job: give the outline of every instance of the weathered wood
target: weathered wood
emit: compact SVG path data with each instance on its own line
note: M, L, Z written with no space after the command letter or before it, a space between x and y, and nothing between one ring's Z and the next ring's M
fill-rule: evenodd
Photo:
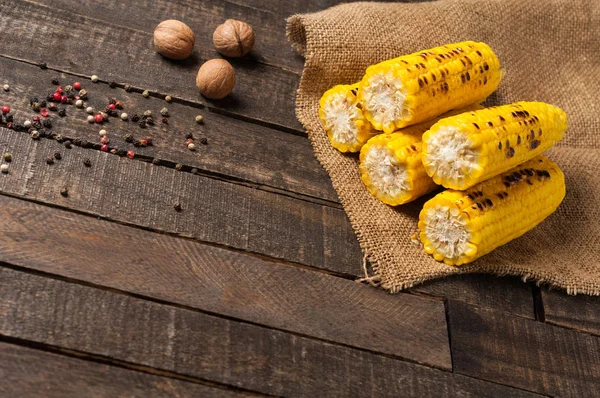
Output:
M0 343L0 396L5 397L90 397L140 397L144 396L159 397L191 396L214 397L247 397L255 395L217 388L129 370L121 368L68 357L5 343Z
M534 306L531 285L522 282L518 277L502 277L480 274L471 275L457 275L429 282L411 289L410 291L462 301L474 305L491 308L528 318L534 319Z
M449 321L454 372L513 386L553 396L570 397L597 397L600 390L600 338L586 334L534 321L512 316L503 312L480 308L453 301L449 301Z
M556 291L542 290L542 297L544 308L546 322L580 330L594 334L600 335L600 297L596 296L579 295L573 296L560 291Z
M35 63L44 62L51 68L80 74L89 77L95 73L106 82L128 83L140 88L204 104L221 111L294 130L303 131L302 127L295 117L295 93L300 77L295 73L246 59L234 59L230 60L236 71L236 86L232 94L223 100L210 101L201 96L195 85L195 78L200 65L207 60L216 57L211 38L199 37L191 57L183 61L171 61L156 53L152 44L152 32L144 31L99 20L95 14L93 18L23 0L3 0L0 4L0 23L3 27L3 47L0 54L27 60ZM139 18L139 13L131 11L128 15L131 19ZM154 30L154 24L147 29Z
M9 174L0 176L0 191L13 194L115 220L249 251L346 274L355 274L360 270L361 258L360 249L347 217L342 210L210 178L121 157L108 153L77 147L69 149L53 140L45 139L34 141L25 133L0 128L0 152L9 151L14 155ZM61 151L62 159L49 166L44 160L56 151ZM66 186L70 195L64 198L59 192ZM88 157L93 165L87 168L82 163ZM178 202L183 210L178 212L173 208ZM335 243L328 241L335 236Z
M446 369L451 367L444 307L441 301L404 294L395 296L340 278L287 265L270 262L248 255L95 219L11 198L0 197L0 259L13 264L138 294L305 335L388 354ZM57 320L62 319L63 314L57 314Z
M425 396L448 397L531 397L535 395L522 391L349 348L334 345L248 324L241 323L92 288L0 268L2 278L8 282L0 285L0 334L128 362L270 394L289 396L316 397L362 396L419 397ZM352 323L337 325L340 330L353 327Z
M310 142L306 137L282 133L272 129L200 110L178 103L167 104L164 100L155 98L146 99L137 93L129 93L120 88L112 89L104 84L94 84L84 81L89 98L85 105L100 111L106 107L110 98L117 98L124 102L124 113L142 115L145 110L152 110L157 125L142 129L134 122L124 122L118 118L111 118L101 126L86 122L87 112L74 106L66 106L68 116L63 118L51 112L52 130L66 137L83 139L99 145L98 131L103 128L109 132L111 148L134 150L137 154L183 164L213 173L331 201L338 201L328 176L314 156ZM43 99L56 88L50 81L57 76L62 86L78 81L79 77L61 74L25 63L0 57L1 80L11 83L11 91L2 95L2 103L10 105L16 121L20 123L36 114L29 105L29 98L36 97ZM130 132L137 140L149 135L153 139L154 146L143 148L124 141L123 136ZM193 152L188 150L185 145L187 131L195 135L197 149ZM168 125L161 123L160 109L164 107L169 109ZM198 125L193 118L200 113L205 116L204 125ZM208 145L202 145L199 140L202 136L208 139Z

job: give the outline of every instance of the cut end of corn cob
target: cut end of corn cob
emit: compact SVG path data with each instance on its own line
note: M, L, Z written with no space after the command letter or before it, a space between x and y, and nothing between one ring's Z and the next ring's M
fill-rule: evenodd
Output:
M461 265L473 261L500 246L522 235L538 224L555 211L565 197L565 188L564 175L557 165L546 158L539 156L503 174L490 179L475 186L466 191L446 190L425 203L419 218L420 239L424 246L424 250L438 261L442 261L450 265Z
M394 133L377 135L369 140L361 149L360 160L360 166L361 178L370 193L386 204L395 206L406 203L434 190L438 187L426 173L421 160L421 136L439 119L435 119L402 129ZM466 108L449 112L441 117L455 115L467 111L482 109L481 104L474 104Z
M487 44L474 42L462 42L438 47L386 61L369 67L360 85L359 95L364 114L374 127L387 133L403 127L428 120L452 109L459 108L483 100L497 88L502 76L499 60Z
M437 183L451 189L465 189L479 182L499 174L538 155L552 146L563 137L567 127L566 114L558 108L541 102L520 102L518 103L468 112L441 120L423 135L423 162L426 172Z
M320 101L319 116L323 126L333 147L342 152L358 152L367 140L377 133L363 115L362 109L357 97L358 84L352 85L338 85L327 91L322 97Z

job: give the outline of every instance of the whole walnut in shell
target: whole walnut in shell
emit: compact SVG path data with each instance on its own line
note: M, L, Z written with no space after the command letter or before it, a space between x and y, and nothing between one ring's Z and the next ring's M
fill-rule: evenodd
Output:
M222 59L213 59L204 63L199 69L196 80L196 84L202 95L208 98L215 99L221 99L228 95L232 91L235 84L235 73L233 68L230 63Z
M187 58L193 50L195 42L195 36L192 30L187 25L180 21L176 20L164 20L156 28L154 32L154 45L157 52L166 57L177 60L181 60Z
M218 52L229 57L240 57L248 53L253 47L255 40L255 36L252 27L246 23L238 20L229 19L217 27L213 34L213 42Z

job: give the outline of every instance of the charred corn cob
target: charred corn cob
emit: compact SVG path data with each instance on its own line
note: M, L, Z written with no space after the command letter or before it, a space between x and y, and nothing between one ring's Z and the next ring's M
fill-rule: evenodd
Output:
M555 211L565 196L565 188L564 175L556 164L544 157L539 156L502 174L481 183L465 191L446 190L425 203L419 217L420 238L426 252L433 255L434 259L450 265L460 265L471 262L500 246L524 234Z
M465 108L448 112L439 118L401 129L394 133L377 135L370 139L362 148L360 154L360 166L361 178L370 193L386 204L395 206L406 203L434 190L438 186L426 173L421 160L421 139L424 132L442 118L484 108L480 105L476 104Z
M489 178L504 172L538 155L553 145L562 138L567 127L567 118L565 113L560 109L551 105L539 102L521 102L517 103L474 111L443 119L434 125L423 136L423 146L422 159L426 171L436 183L452 189L465 189Z
M359 99L363 106L363 113L375 128L388 133L400 128L428 120L452 109L460 108L483 100L497 88L502 76L499 60L487 44L469 41L442 46L389 60L369 67L360 84Z
M358 152L366 141L374 135L380 133L373 129L371 125L364 116L360 105L357 98L358 83L353 85L338 85L324 93L320 101L319 116L323 126L333 147L342 152Z

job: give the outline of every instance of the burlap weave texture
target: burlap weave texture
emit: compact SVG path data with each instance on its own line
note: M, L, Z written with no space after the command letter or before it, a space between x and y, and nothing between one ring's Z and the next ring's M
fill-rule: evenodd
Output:
M566 290L570 293L600 294L600 110L598 97L600 90L600 2L596 0L535 0L442 0L428 3L353 3L337 6L317 13L292 16L288 22L288 36L292 44L307 59L297 95L297 117L306 129L317 157L328 173L367 257L382 287L395 292L427 280L452 274L480 272L502 275L517 275ZM559 106L568 113L569 129L563 141L546 154L560 165L566 176L567 196L557 211L532 231L472 263L461 267L452 267L435 261L410 239L417 230L417 217L425 198L410 204L394 208L377 201L364 188L359 176L357 156L341 154L331 147L318 119L318 100L332 85L358 82L369 65L391 58L440 45L466 40L487 42L498 55L505 73L499 88L487 101L488 106L527 100L543 101Z

